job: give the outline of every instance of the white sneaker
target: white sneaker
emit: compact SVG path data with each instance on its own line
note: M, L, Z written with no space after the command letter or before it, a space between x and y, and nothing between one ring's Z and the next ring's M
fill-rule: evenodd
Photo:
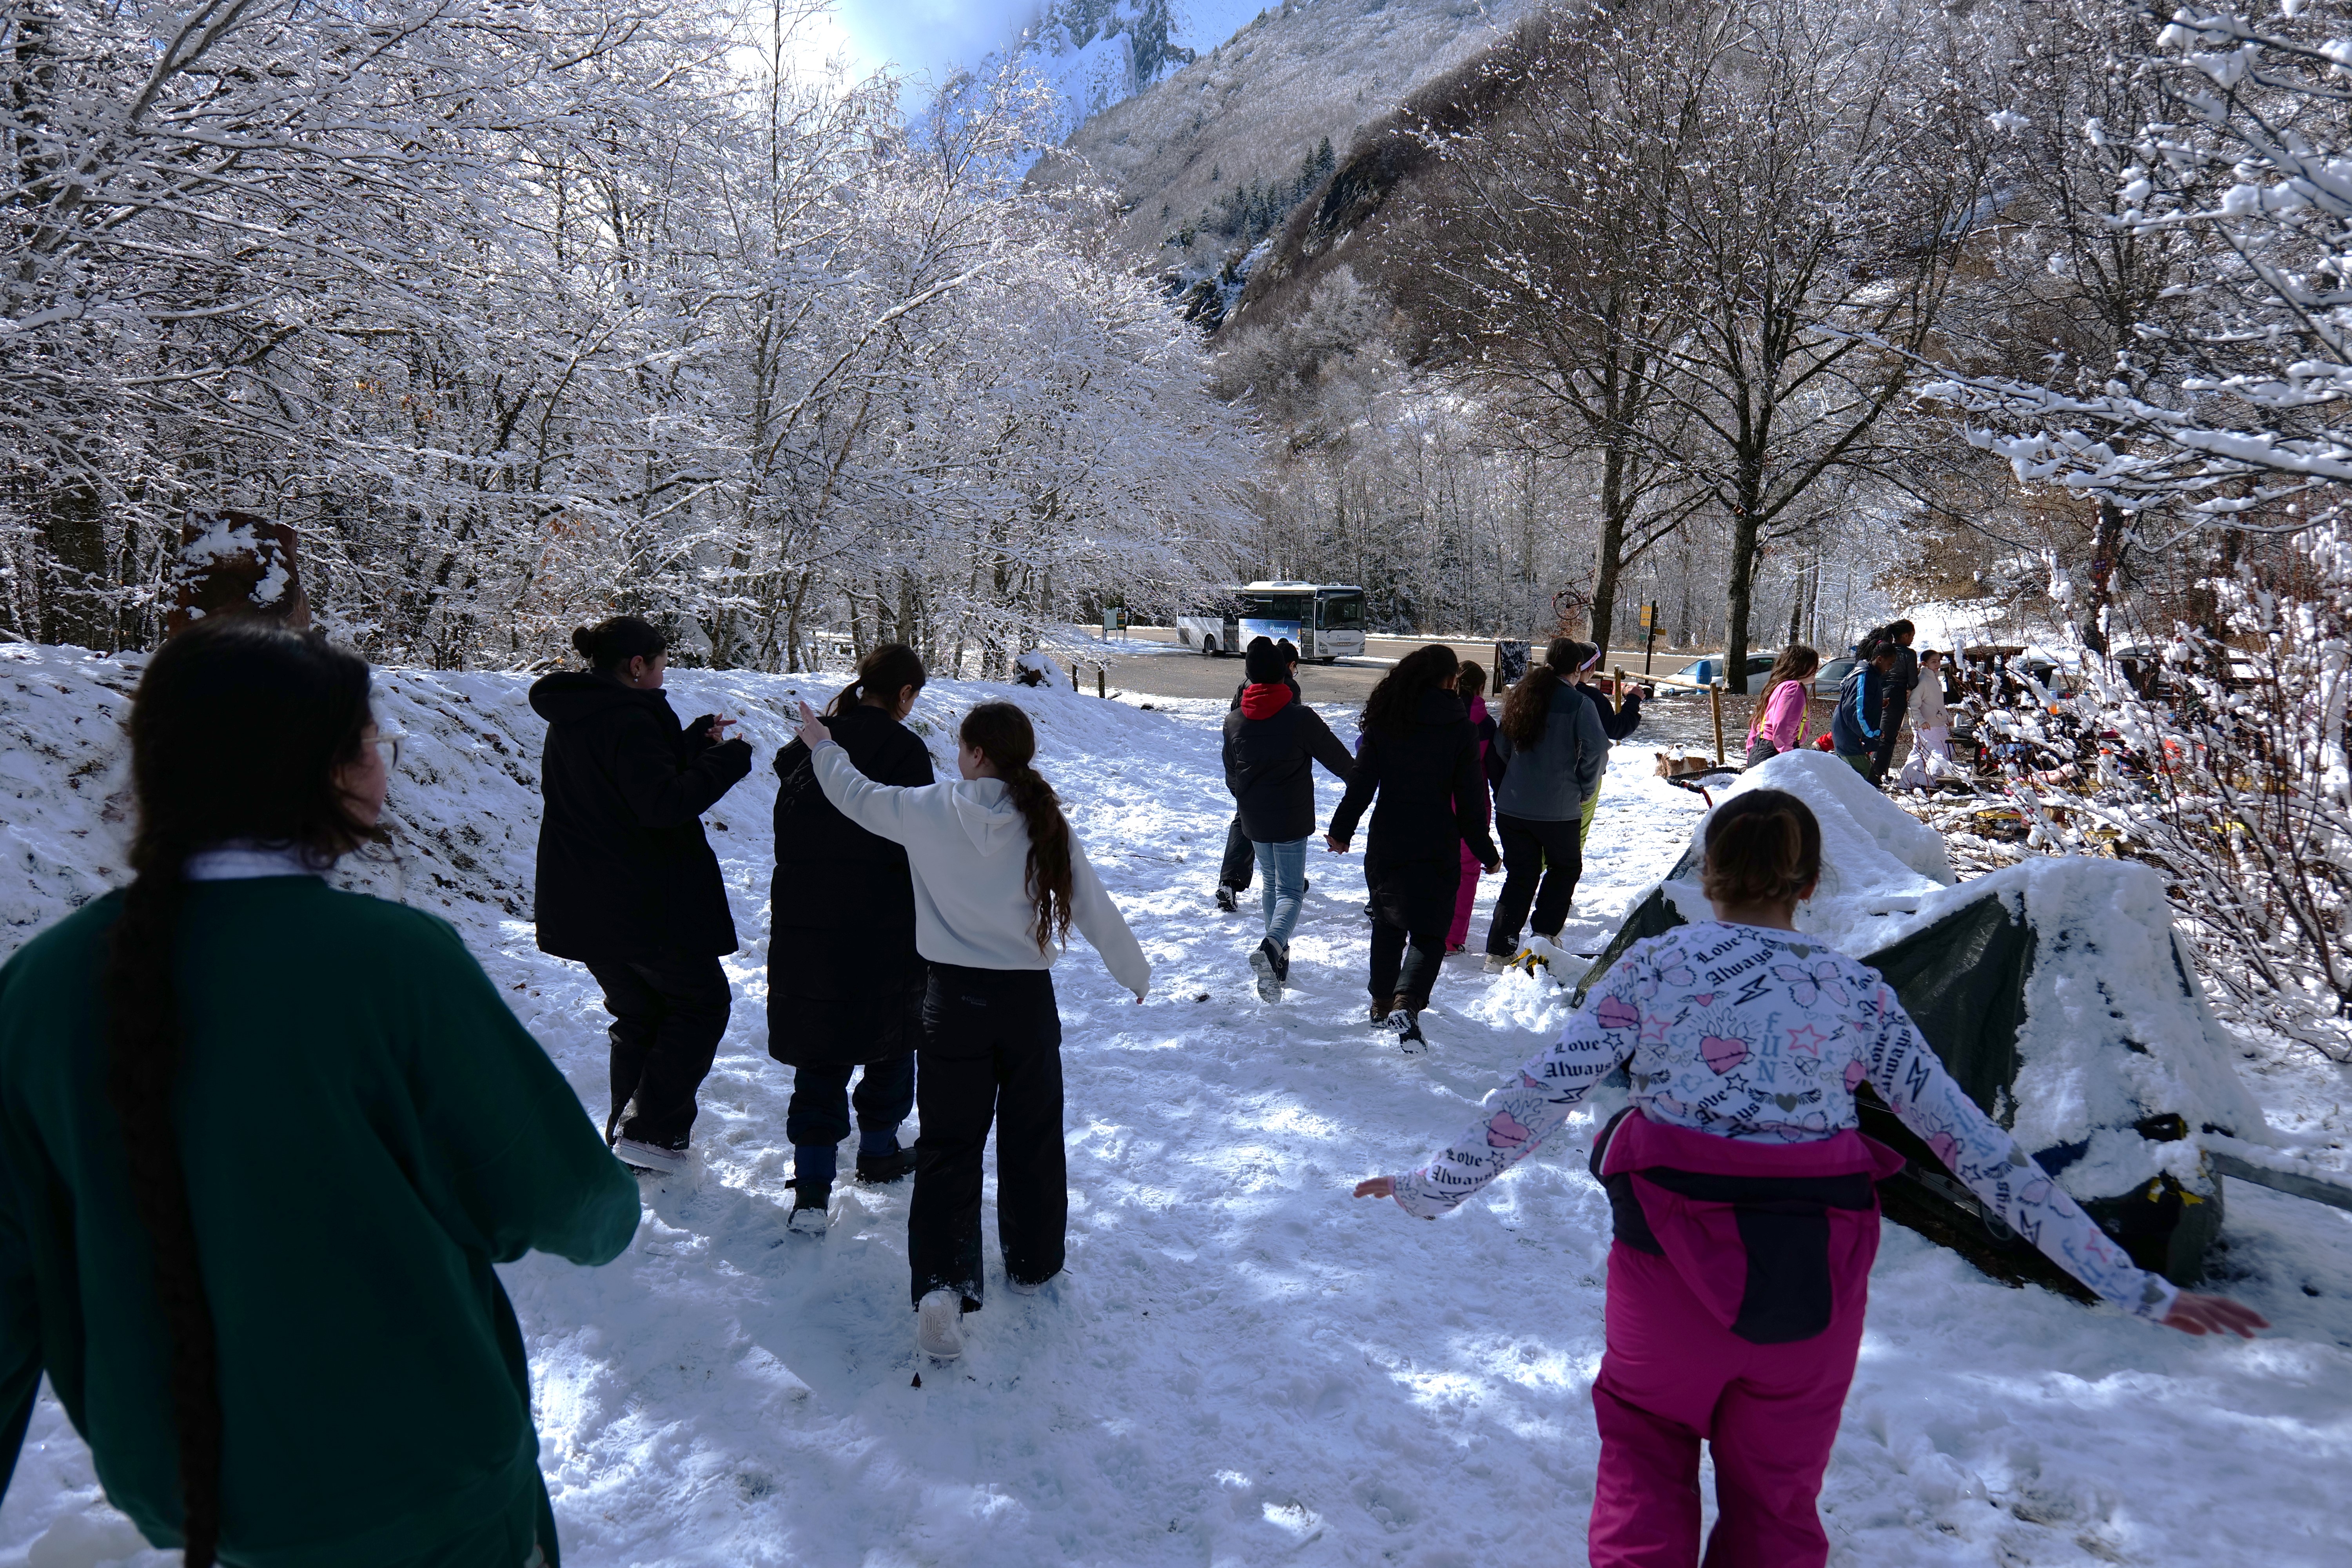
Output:
M1507 972L1515 966L1514 962L1511 958L1500 954L1487 953L1484 960L1484 972L1487 973L1498 973Z
M685 1168L688 1163L687 1151L683 1147L674 1150L633 1139L621 1138L613 1146L614 1154L625 1163L638 1170L662 1175L675 1174Z
M960 1291L936 1289L922 1299L919 1308L918 1343L920 1350L936 1360L948 1361L959 1358L964 1350L961 1328L963 1307Z

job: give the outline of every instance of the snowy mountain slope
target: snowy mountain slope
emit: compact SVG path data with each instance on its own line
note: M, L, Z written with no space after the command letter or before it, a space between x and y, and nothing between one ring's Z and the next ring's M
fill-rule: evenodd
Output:
M1223 703L1160 703L1157 712L1069 693L938 681L916 710L934 743L971 700L1009 693L1037 718L1045 770L1157 968L1150 1003L1128 1001L1081 944L1055 973L1065 1016L1073 1223L1069 1276L1035 1300L992 1289L960 1368L917 1370L905 1292L905 1185L846 1194L823 1242L785 1234L789 1073L765 1058L762 1013L772 752L794 694L830 694L834 680L676 671L677 707L742 714L762 765L709 816L746 950L729 962L738 1009L706 1093L693 1170L646 1188L644 1228L621 1260L594 1271L535 1258L501 1270L524 1321L566 1561L579 1568L649 1564L1239 1565L1580 1561L1595 1450L1588 1389L1599 1355L1607 1205L1574 1147L1551 1148L1442 1225L1345 1196L1356 1177L1415 1158L1471 1121L1473 1102L1559 1026L1558 990L1451 961L1438 987L1431 1057L1406 1061L1361 1026L1361 865L1316 851L1290 1000L1259 1005L1243 962L1252 920L1211 913L1207 896L1229 809L1215 762ZM2254 1345L2197 1342L2039 1291L2004 1289L1907 1232L1889 1227L1874 1277L1873 1320L1823 1502L1839 1568L2119 1563L2315 1566L2352 1557L2352 1216L2233 1185L2225 1273L2279 1329ZM411 900L446 910L586 1102L601 1099L604 1016L584 972L538 954L513 894L529 884L538 735L519 675L380 671L386 717L409 731L428 768L394 780L394 807L425 841L407 850ZM0 646L0 910L43 921L119 878L105 805L126 665L61 651ZM165 1567L100 1500L86 1449L47 1400L0 1515L0 1568ZM1700 805L1655 777L1639 735L1616 754L1569 939L1590 949L1676 858ZM2258 1081L2273 1125L2343 1136L2341 1084L2281 1069Z
M1049 184L1089 174L1117 192L1128 214L1121 238L1135 256L1188 277L1204 273L1246 245L1250 237L1199 221L1218 215L1234 188L1288 182L1325 139L1344 153L1359 130L1391 111L1417 86L1486 46L1499 26L1532 8L1533 0L1292 0L1260 13L1213 50L1199 44L1200 58L1132 96L1095 111L1069 138L1066 157L1047 158L1032 175L1033 183Z

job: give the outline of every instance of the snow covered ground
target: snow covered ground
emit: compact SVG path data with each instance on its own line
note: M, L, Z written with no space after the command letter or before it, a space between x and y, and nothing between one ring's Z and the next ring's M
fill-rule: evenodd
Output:
M1070 1271L1034 1300L992 1289L957 1367L918 1367L905 1294L905 1186L845 1192L824 1241L787 1235L786 1070L766 1058L761 1009L773 752L794 690L829 695L828 681L677 671L677 708L741 714L763 762L709 816L747 945L730 963L738 1011L707 1090L689 1173L646 1186L644 1226L622 1259L595 1271L534 1258L502 1271L530 1336L548 1473L570 1564L990 1565L1579 1563L1596 1449L1587 1391L1599 1360L1607 1206L1574 1147L1549 1148L1453 1219L1431 1226L1346 1194L1356 1178L1406 1164L1469 1121L1473 1102L1559 1026L1561 1001L1548 983L1450 960L1427 1025L1435 1050L1409 1060L1363 1026L1361 868L1316 849L1287 1001L1260 1005L1244 963L1255 921L1214 913L1208 898L1229 807L1215 763L1220 703L1013 691L1040 724L1043 765L1157 968L1151 998L1137 1007L1081 946L1055 971L1065 1015L1072 1217ZM1906 1231L1889 1226L1874 1275L1872 1321L1822 1504L1840 1564L2345 1564L2352 1540L2352 1216L2231 1183L2223 1277L2278 1326L2253 1343L2197 1342L2038 1290L2004 1289ZM585 971L537 954L527 921L539 735L518 676L382 672L382 715L414 736L393 799L405 834L404 895L449 913L575 1086L601 1114L604 1016ZM117 878L121 776L113 725L133 672L68 651L0 647L0 952ZM45 1399L0 1515L0 1568L164 1564L100 1498L86 1449ZM1570 942L1591 948L1680 852L1699 805L1651 774L1640 735L1621 749L1603 796ZM2347 1078L2265 1057L2245 1073L2275 1128L2343 1141ZM938 753L961 709L1006 689L938 682L916 710Z

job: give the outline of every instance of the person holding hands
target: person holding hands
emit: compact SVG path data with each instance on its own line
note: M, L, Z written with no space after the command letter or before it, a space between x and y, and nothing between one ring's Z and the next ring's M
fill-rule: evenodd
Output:
M1019 707L997 700L974 707L959 728L958 781L920 786L887 786L863 776L812 707L800 705L801 732L824 797L852 823L905 848L914 887L917 950L930 965L918 1058L916 1174L909 1222L909 1254L919 1349L940 1361L962 1353L961 1315L982 1306L982 1168L992 1124L998 1139L999 1231L1007 1286L1032 1294L1063 1268L1067 1206L1059 1016L1050 972L1074 925L1095 946L1108 971L1141 1003L1149 989L1151 967L1072 831L1051 784L1034 770L1035 731Z
M1606 1348L1591 1394L1602 1445L1588 1541L1593 1568L1664 1568L1700 1563L1699 1442L1712 1448L1720 1510L1706 1561L1819 1568L1830 1551L1815 1506L1859 1351L1880 1218L1874 1184L1904 1167L1903 1156L1860 1133L1854 1096L1866 1082L1994 1215L2101 1297L2131 1315L2186 1331L2252 1334L2265 1320L2228 1298L2187 1292L2140 1268L1955 1082L1879 973L1794 929L1796 906L1811 896L1822 867L1819 822L1794 795L1759 788L1727 800L1706 822L1702 884L1716 916L1633 945L1552 1045L1490 1100L1482 1120L1418 1169L1360 1182L1356 1196L1391 1198L1410 1214L1431 1220L1457 1207L1557 1131L1583 1096L1622 1065L1629 1069L1633 1102L1597 1136L1590 1165L1609 1195L1614 1231L1607 1274Z

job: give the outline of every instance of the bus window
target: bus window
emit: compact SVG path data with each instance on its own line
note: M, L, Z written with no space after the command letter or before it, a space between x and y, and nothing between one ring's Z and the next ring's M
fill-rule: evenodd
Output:
M1363 626L1363 600L1360 595L1325 596L1320 601L1320 627L1325 630L1340 631L1359 631Z

